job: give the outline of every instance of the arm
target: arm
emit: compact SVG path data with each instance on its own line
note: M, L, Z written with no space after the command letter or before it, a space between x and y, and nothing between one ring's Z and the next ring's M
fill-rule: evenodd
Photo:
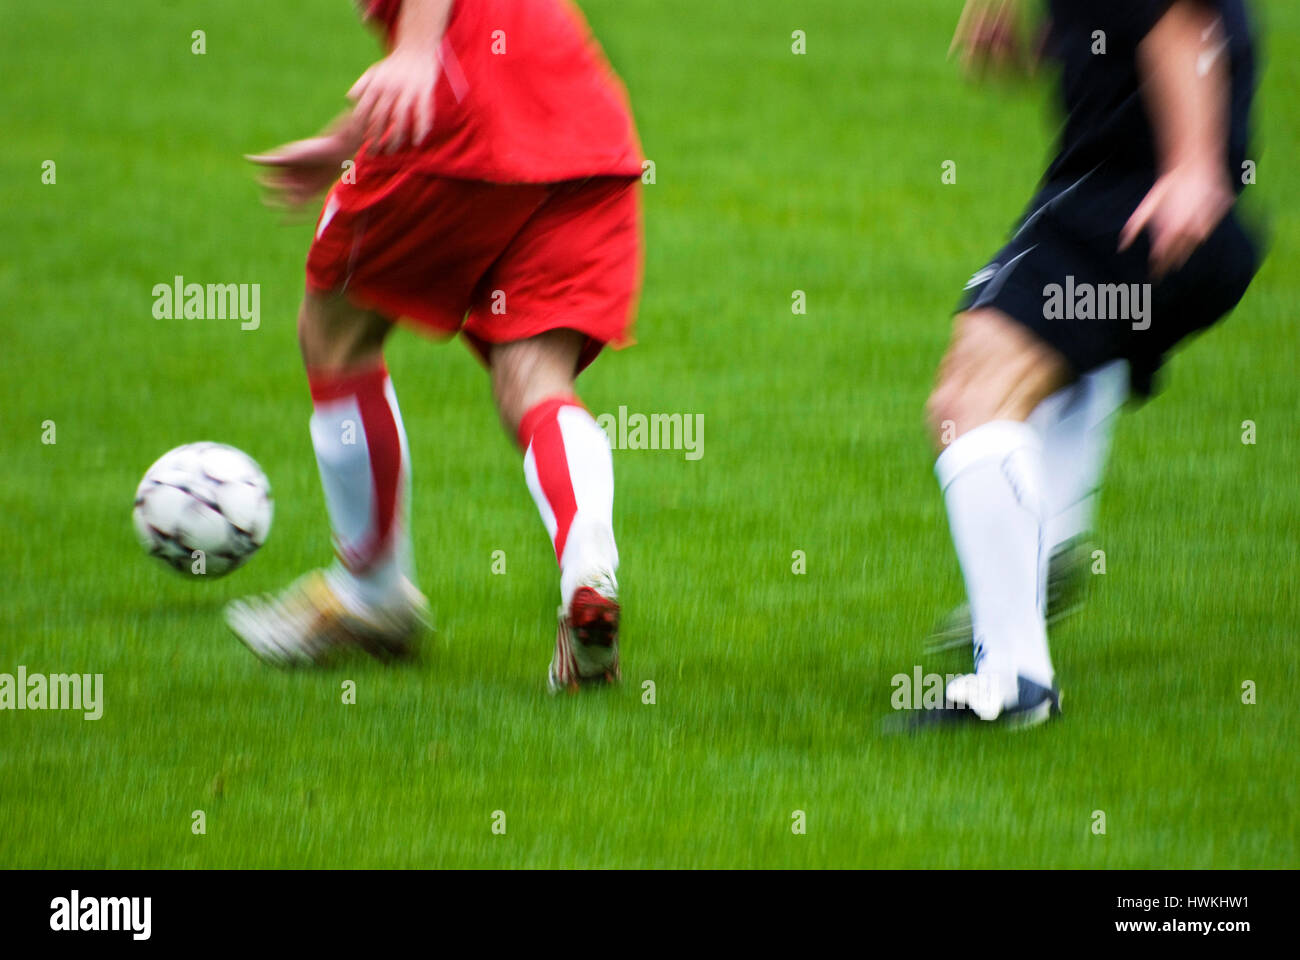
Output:
M259 179L268 192L268 204L297 210L312 202L316 196L330 187L340 176L344 162L353 158L362 140L363 130L355 123L353 109L341 114L324 130L316 136L282 145L262 154L246 155L246 159L268 169Z
M1026 16L1024 0L966 0L949 48L949 57L959 51L963 71L969 76L989 67L999 70L1021 73L1032 72L1041 56L1042 50L1031 50L1025 40Z
M412 144L419 145L432 129L435 88L439 72L438 49L448 20L452 0L405 0L400 11L393 51L368 69L348 93L356 103L317 136L284 145L264 154L247 156L249 160L271 169L261 179L275 200L291 208L302 208L338 179L343 162L353 158L366 138L390 152L404 145L409 126Z
M1234 198L1226 162L1229 88L1228 57L1223 51L1222 29L1216 14L1196 0L1177 0L1146 36L1138 47L1137 66L1157 142L1158 178L1121 233L1120 250L1127 249L1145 228L1150 235L1152 274L1157 277L1182 266L1231 208Z
M357 128L388 152L405 146L409 129L411 145L420 144L433 127L434 91L440 70L439 49L451 10L452 0L404 0L395 30L393 50L387 57L370 67L352 87L347 96L355 102L353 114Z

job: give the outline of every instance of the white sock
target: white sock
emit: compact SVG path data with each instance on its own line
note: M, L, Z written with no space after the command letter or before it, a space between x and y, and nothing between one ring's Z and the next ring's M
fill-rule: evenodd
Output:
M953 539L967 589L976 644L976 673L990 678L1002 691L1005 706L1017 704L1017 675L1051 687L1053 676L1044 620L1046 554L1043 545L1042 443L1037 430L1023 422L1000 420L986 423L960 436L939 457L934 468L943 491Z
M1094 370L1042 401L1029 417L1029 421L1042 435L1047 518L1045 526L1045 541L1051 553L1072 540L1088 536L1094 527L1100 482L1109 453L1116 417L1128 394L1128 366L1125 360L1117 360Z
M325 572L328 581L344 604L355 612L364 613L367 607L383 606L401 599L403 579L414 580L409 524L409 448L392 384L382 369L362 377L340 378L323 388L315 381L314 411L311 421L311 435L339 559ZM381 528L381 501L391 505Z
M579 584L595 575L607 575L610 589L617 590L614 575L619 562L612 524L614 485L612 456L608 438L587 410L574 399L561 397L545 400L526 414L520 430L520 442L525 445L524 467L527 484L554 545L561 570L561 600L566 611Z

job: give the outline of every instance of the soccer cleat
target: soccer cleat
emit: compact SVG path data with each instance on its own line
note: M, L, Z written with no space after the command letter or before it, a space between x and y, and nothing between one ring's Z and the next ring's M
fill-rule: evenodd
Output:
M225 610L226 622L239 638L258 658L281 667L326 664L343 651L359 649L381 660L403 659L413 654L415 636L428 622L428 602L415 586L404 579L402 598L390 607L371 607L361 616L344 605L322 571L311 571L278 594L233 600Z
M952 679L946 687L945 700L960 712L964 711L985 722L999 722L1009 727L1024 728L1039 725L1060 712L1060 690L1054 685L1049 688L1021 676L1016 677L1015 705L1007 705L1006 692L980 674L966 674Z
M1015 706L1005 707L1003 696L996 694L984 677L971 674L953 678L946 689L944 707L940 709L902 711L903 716L894 715L886 719L884 728L887 733L912 733L936 727L966 725L999 726L1013 730L1024 730L1061 715L1061 692L1055 685L1048 688L1022 677L1017 677L1017 702Z
M611 576L599 575L586 581L575 590L567 613L563 607L557 610L558 621L555 652L548 672L548 689L553 694L563 691L574 693L584 686L615 684L621 679L618 639L620 612L615 584Z
M1085 577L1091 553L1090 545L1083 541L1073 540L1060 546L1052 555L1048 570L1046 622L1052 625L1082 608ZM973 646L973 629L969 606L964 604L951 611L925 642L925 653L933 654L946 650Z

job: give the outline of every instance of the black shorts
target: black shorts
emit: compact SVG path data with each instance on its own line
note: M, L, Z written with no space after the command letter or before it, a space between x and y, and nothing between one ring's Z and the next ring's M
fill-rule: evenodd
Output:
M970 279L958 311L989 307L1001 310L1059 351L1079 375L1117 358L1129 360L1134 392L1147 395L1167 352L1181 340L1208 327L1231 311L1243 296L1260 264L1260 244L1241 224L1234 209L1181 269L1152 284L1148 268L1150 248L1145 233L1125 253L1118 252L1119 233L1151 186L1152 176L1104 174L1099 170L1073 181L1047 183L1034 198L1015 235L987 266Z

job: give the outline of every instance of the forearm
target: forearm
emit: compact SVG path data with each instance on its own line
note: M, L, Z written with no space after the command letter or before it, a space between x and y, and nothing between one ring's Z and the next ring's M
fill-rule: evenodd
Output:
M1148 111L1156 135L1157 159L1161 174L1181 167L1214 165L1225 169L1229 79L1228 56L1221 46L1223 39L1218 17L1206 6L1194 0L1180 0L1171 7L1139 45L1137 61Z
M339 148L342 152L350 156L362 142L364 130L357 122L353 106L349 107L334 118L322 132L321 136L330 136L338 138L341 144L351 145Z
M441 42L448 21L453 0L404 0L399 16L394 41L394 51L419 53L436 51Z

